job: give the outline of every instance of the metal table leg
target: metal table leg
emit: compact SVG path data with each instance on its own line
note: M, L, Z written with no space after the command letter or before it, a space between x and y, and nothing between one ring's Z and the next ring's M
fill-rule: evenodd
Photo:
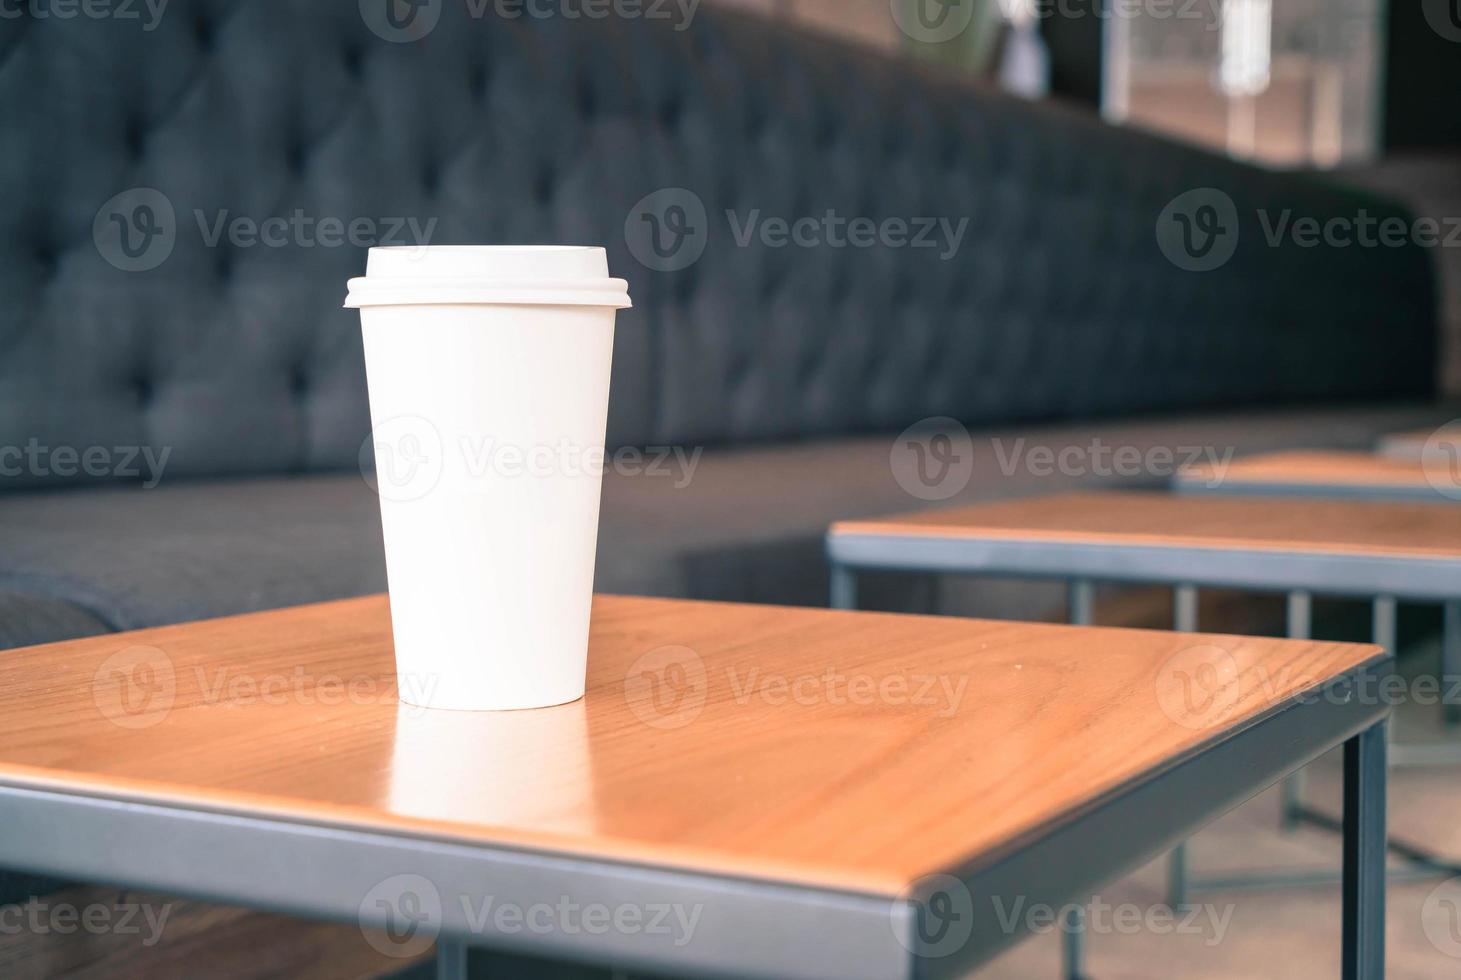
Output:
M1063 945L1063 974L1066 980L1080 980L1084 975L1085 943L1085 917L1083 908L1068 912L1062 933ZM1092 581L1083 578L1069 581L1067 595L1067 606L1068 620L1072 625L1087 626L1092 623L1094 615L1095 587Z
M1382 647L1392 656L1396 654L1397 636L1397 604L1395 598L1388 596L1376 596L1373 601L1372 628L1372 642Z
M1186 842L1174 846L1168 857L1167 892L1168 907L1175 911L1183 909L1187 906L1187 865ZM1198 615L1199 593L1196 587L1184 585L1174 587L1174 629L1179 632L1196 632L1198 628Z
M1208 889L1263 888L1312 885L1335 879L1332 871L1306 870L1261 873L1201 879L1199 886ZM1398 880L1416 880L1456 874L1456 866L1419 845L1404 841L1386 841L1382 833L1380 846L1408 863L1407 867L1388 872L1388 876ZM1300 792L1291 792L1287 780L1284 785L1285 822L1289 825L1304 824L1347 834L1346 825L1332 816L1304 805ZM1384 740L1386 765L1421 764L1454 761L1454 746L1409 746L1390 743L1388 737ZM1373 642L1393 655L1396 647L1397 603L1392 596L1378 596L1373 599ZM1289 635L1301 638L1300 630L1307 634L1311 625L1309 596L1296 592L1289 597ZM1381 875L1387 874L1382 860Z
M1310 639L1312 635L1312 597L1308 592L1295 591L1287 594L1287 637L1294 639ZM1286 777L1282 784L1281 795L1281 828L1286 831L1293 831L1301 822L1298 816L1303 807L1304 785L1304 770L1299 770Z
M1461 762L1461 746L1453 742L1433 743L1405 743L1397 739L1389 743L1389 764L1393 767L1455 765ZM1397 654L1397 604L1395 598L1387 596L1376 596L1373 607L1373 643L1383 647L1393 656ZM1453 654L1451 648L1461 641L1456 632L1453 611L1460 603L1451 602L1444 605L1446 630L1443 640L1443 662L1441 692L1443 696L1447 693L1446 675L1452 672L1449 662ZM1443 706L1448 721L1454 706Z
M1443 611L1444 615L1441 681L1443 698L1447 698L1453 685L1461 682L1461 600L1444 603ZM1461 702L1453 703L1448 700L1443 701L1444 722L1449 725L1461 724Z
M830 606L835 609L852 610L856 608L857 602L857 592L856 571L844 565L834 564L831 569L830 592Z
M1379 980L1385 975L1384 945L1386 869L1386 832L1387 722L1382 722L1348 740L1344 746L1342 980Z
M467 947L464 943L439 939L437 943L436 964L436 980L467 980Z
M1069 581L1067 596L1067 610L1069 622L1073 625L1088 626L1093 622L1095 587L1091 580L1078 579Z
M1398 603L1393 597L1378 595L1373 598L1372 609L1372 642L1383 648L1393 657L1397 656L1398 636ZM1396 750L1403 747L1387 745L1387 756L1389 765L1403 765L1413 760L1398 757L1405 754Z
M1064 925L1063 974L1066 980L1080 980L1084 977L1085 929L1085 912L1082 908L1072 910L1067 913Z

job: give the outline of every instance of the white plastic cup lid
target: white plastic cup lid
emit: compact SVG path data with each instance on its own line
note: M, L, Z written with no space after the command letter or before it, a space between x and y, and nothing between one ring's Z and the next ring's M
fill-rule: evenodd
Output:
M606 249L592 246L397 246L369 248L366 276L349 279L345 308L405 305L470 305L474 304L583 305L620 309L631 307L627 281L609 277Z

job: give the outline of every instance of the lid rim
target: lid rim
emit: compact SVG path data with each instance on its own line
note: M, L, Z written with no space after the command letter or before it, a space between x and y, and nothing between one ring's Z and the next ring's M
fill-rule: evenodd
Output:
M620 309L632 307L627 281L618 279L538 281L523 281L451 279L431 280L366 278L349 279L344 308L429 305L534 305L611 307Z
M553 245L515 246L463 245L417 247L411 246L373 247L368 255L365 275L348 279L345 307L474 304L574 305L629 308L628 281L609 276L606 250L603 246Z

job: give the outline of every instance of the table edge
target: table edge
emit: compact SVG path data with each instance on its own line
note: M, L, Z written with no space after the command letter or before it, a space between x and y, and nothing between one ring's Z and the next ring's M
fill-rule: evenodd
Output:
M10 814L13 832L0 837L0 861L17 868L106 878L110 866L116 883L366 924L363 904L351 904L383 870L429 869L463 894L480 890L484 881L515 883L530 902L532 894L613 895L667 895L729 903L716 909L724 918L695 948L668 949L614 935L601 940L556 935L542 942L474 931L443 913L442 933L495 946L653 968L736 968L751 976L815 977L828 965L822 952L810 961L799 958L805 929L836 940L842 976L956 977L1024 936L1020 931L989 932L989 921L951 956L919 956L915 922L929 901L927 876L955 880L972 895L992 896L1017 886L1019 895L1058 906L1091 892L1391 711L1388 706L1345 697L1302 699L1317 687L1393 672L1393 658L1377 648L1373 656L1225 729L1212 738L985 852L929 869L896 893L840 889L825 882L792 881L520 846L514 843L199 806L34 784L0 774L0 802ZM739 939L769 915L796 928L756 953L758 962L749 964ZM233 887L203 885L203 870L182 852L191 839L212 841L204 852L231 869ZM292 854L285 867L311 866L307 889L290 888L274 870L281 847ZM354 886L328 887L329 875L355 875ZM267 845L271 860L249 861L251 849ZM1104 847L1091 847L1103 824L1111 830ZM1049 868L1062 867L1065 877L1051 880Z

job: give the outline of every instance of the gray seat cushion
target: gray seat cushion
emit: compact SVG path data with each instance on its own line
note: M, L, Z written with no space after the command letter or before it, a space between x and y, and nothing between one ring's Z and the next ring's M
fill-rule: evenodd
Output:
M45 596L0 590L0 649L50 642L55 640L104 633L110 630L109 625L99 617L85 609L68 601Z
M375 497L357 474L163 484L155 488L79 489L0 496L0 536L7 542L0 560L0 589L63 599L89 612L113 629L126 629L368 593L385 589L380 527Z
M4 495L0 504L0 612L11 608L19 619L0 633L7 645L235 613L380 591L386 587L376 499L358 473L165 484L152 489L80 489ZM835 519L939 505L913 497L893 478L890 435L767 448L707 450L692 470L667 462L665 476L609 472L605 482L597 583L603 591L816 605L827 598L822 540L827 524ZM1284 446L1368 446L1382 432L1440 422L1450 414L1433 408L1389 407L1036 428L973 434L974 466L967 487L947 504L1092 486L1159 483L1161 474L1104 477L1075 468L1047 476L1040 467L1008 465L1018 448L1087 449L1096 438L1108 447L1211 447L1243 453ZM1053 605L1052 592L1025 588L1003 592L983 585L947 587L941 605L951 611L1030 616ZM870 590L869 604L920 608L932 601L925 586L905 580Z

